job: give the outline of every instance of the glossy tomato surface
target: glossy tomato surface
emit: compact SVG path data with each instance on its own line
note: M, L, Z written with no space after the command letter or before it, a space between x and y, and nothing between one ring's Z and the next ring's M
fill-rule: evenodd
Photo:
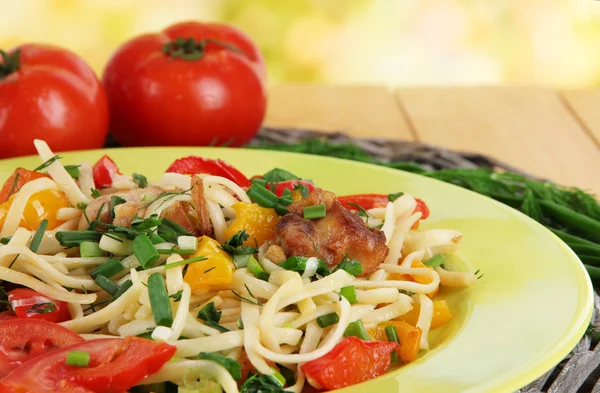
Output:
M108 130L108 108L104 90L90 67L76 55L64 49L52 46L37 44L26 44L10 50L5 59L0 58L0 158L34 154L35 150L33 143L33 139L44 139L54 151L64 151L99 148L103 146Z
M257 50L247 38L229 26L186 22L172 26L159 33L141 35L125 43L114 53L104 72L103 81L108 96L111 116L110 128L116 140L124 146L177 145L222 145L241 146L250 140L258 131L265 115L266 97L262 72L262 60Z

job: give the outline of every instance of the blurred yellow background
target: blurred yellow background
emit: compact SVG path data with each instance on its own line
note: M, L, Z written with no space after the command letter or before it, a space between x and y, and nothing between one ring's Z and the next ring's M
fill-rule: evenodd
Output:
M80 54L100 73L111 53L120 43L137 34L161 29L174 22L191 19L227 22L236 25L254 38L265 56L271 82L314 82L346 84L425 85L520 84L560 87L587 87L600 85L600 1L588 0L251 0L1 0L0 5L0 47L5 49L26 42L48 42L66 47Z

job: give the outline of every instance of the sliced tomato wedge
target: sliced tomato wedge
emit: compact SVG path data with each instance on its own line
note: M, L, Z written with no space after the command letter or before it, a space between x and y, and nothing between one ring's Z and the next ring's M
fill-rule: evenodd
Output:
M250 187L250 180L233 166L220 159L211 159L195 156L188 156L174 161L165 172L170 172L193 175L196 174L209 174L224 177L232 181L241 187Z
M6 180L0 192L0 203L6 202L10 196L16 193L22 186L30 181L43 177L50 177L43 173L33 171L23 168L17 168L13 174Z
M94 340L53 351L25 363L8 374L0 382L0 391L4 393L45 392L105 393L110 393L126 391L144 378L156 372L174 355L176 348L165 343L160 343L137 337L129 337L122 339L100 339ZM90 356L88 367L66 366L66 359L69 351L78 351L87 352Z
M372 379L385 373L391 362L391 353L401 347L396 342L364 341L356 337L348 337L340 342L327 354L322 357L306 363L301 367L307 376L317 381L324 388L328 390L338 389Z
M99 159L93 167L93 173L94 181L96 188L103 188L110 187L113 182L113 178L115 174L120 174L119 169L117 165L108 155L104 155L103 157Z
M42 295L35 291L25 288L19 288L8 292L8 301L15 315L20 318L28 318L45 320L57 323L66 321L72 319L68 308L68 304L64 302L55 300Z
M61 326L51 322L41 320L14 318L0 322L0 377L7 375L11 370L15 369L22 364L47 352L75 344L81 343L85 341L81 336Z
M359 206L366 210L379 207L385 207L389 201L388 195L378 194L359 194L357 195L351 195L338 197L339 202L346 208L350 210L357 211L361 210L356 206ZM422 214L420 220L428 219L430 212L426 203L422 200L418 198L415 198L417 204L415 208L414 212L419 212Z

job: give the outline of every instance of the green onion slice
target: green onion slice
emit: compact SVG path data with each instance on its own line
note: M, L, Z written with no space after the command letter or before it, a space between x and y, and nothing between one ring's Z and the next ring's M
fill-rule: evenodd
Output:
M153 273L148 279L148 290L151 307L156 325L159 326L165 326L170 327L173 322L172 309L168 294L162 276L158 273Z
M133 241L132 248L133 252L143 268L147 269L153 266L155 262L159 259L160 255L149 238L147 234L143 233L137 235Z
M67 353L66 364L67 365L81 367L87 367L89 363L90 359L90 355L88 352L80 351L70 351Z
M341 287L339 294L347 299L350 304L353 304L357 303L357 295L355 286L347 286L342 288Z
M102 275L96 275L95 279L94 280L98 286L99 286L111 295L115 295L118 291L119 290L119 286L111 280L106 277Z
M102 275L108 278L110 278L124 269L124 267L117 259L111 258L106 262L91 271L90 275L94 278L99 275Z
M395 342L399 344L400 344L397 328L394 326L385 326L385 331L387 338L389 342ZM391 357L392 355L392 361L396 362L397 360L398 362L398 355L396 351L393 351Z
M317 323L321 328L325 328L332 325L337 324L339 321L339 317L337 313L333 312L328 314L321 316L317 318Z
M445 257L441 254L437 254L432 257L425 261L424 260L424 265L429 266L434 268L439 266L445 263L446 261Z
M320 204L312 206L308 206L304 208L303 213L305 219L315 219L322 218L326 216L326 209L325 204Z
M30 245L30 249L35 253L38 249L40 245L42 240L48 224L48 220L43 220L36 231Z
M358 321L352 322L347 326L347 327L344 333L344 337L348 337L352 336L357 337L363 340L364 341L370 341L370 338L364 327L364 326L360 320L356 320Z
M84 241L80 243L80 255L85 258L88 257L101 257L102 255L102 251L99 246L100 245L96 242Z

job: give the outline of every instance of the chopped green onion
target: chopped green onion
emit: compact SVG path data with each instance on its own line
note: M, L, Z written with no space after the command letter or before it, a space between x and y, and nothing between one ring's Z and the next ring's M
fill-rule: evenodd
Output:
M238 317L237 321L237 325L238 329L243 330L244 328L244 326L243 321L241 317L242 316Z
M294 190L299 190L302 197L304 198L308 198L310 191L306 185L302 184L298 184L294 186Z
M354 276L357 276L361 274L363 269L361 264L357 260L349 259L347 253L340 263L333 271L334 272L341 269Z
M160 257L158 252L151 241L146 233L141 233L137 235L133 241L132 248L133 252L138 260L141 266L145 269L152 267Z
M10 241L12 238L12 236L6 236L8 237L4 237L0 238L0 244L7 245Z
M145 188L148 186L148 182L146 177L143 175L137 173L133 173L132 176L134 183L138 185L139 188Z
M332 325L337 324L339 321L339 317L337 313L333 312L328 314L321 316L317 318L317 323L321 328L325 328Z
M198 359L214 361L226 369L236 381L240 380L242 376L240 363L232 359L214 352L202 352L198 355Z
M315 219L322 218L326 216L326 209L325 204L317 204L319 205L309 206L305 207L303 211L303 215L305 219Z
M133 284L132 282L133 281L128 279L120 286L118 291L113 295L113 300L115 300L117 299L130 288L131 288Z
M132 245L132 241L127 239L123 239L114 235L116 234L104 233L100 239L99 244L100 248L104 251L112 253L118 255L131 255L133 252Z
M170 220L163 218L161 223L158 227L158 234L166 241L175 242L179 236L186 235L193 235L184 228Z
M177 302L181 301L182 293L183 295L183 290L179 290L179 291L173 294L169 295L169 298L171 298L175 301L173 302Z
M212 321L206 321L205 324L206 325L215 329L222 333L228 332L231 331L227 328L219 324Z
M158 244L167 242L163 238L155 233L150 233L149 236L150 239L153 244Z
M299 256L293 256L286 259L282 264L278 265L284 269L297 272L302 274L306 269L306 265L308 258ZM316 273L323 277L332 273L327 266L323 261L319 259Z
M281 387L285 386L286 380L281 373L274 368L272 368L273 372L274 373L270 376L272 377L276 380Z
M99 246L100 245L96 242L84 241L80 243L80 253L81 257L85 258L90 257L101 257L102 255L102 251Z
M357 295L355 286L347 286L342 288L341 287L339 294L347 299L350 304L353 304L357 303Z
M204 321L208 321L217 322L217 324L220 320L222 312L217 310L214 304L214 302L210 302L205 306L201 309L197 316L198 318L203 320Z
M169 255L174 254L185 255L189 255L193 254L197 251L196 250L178 249L174 247L173 248L167 249L157 249L158 253L161 254Z
M276 364L276 365L279 369L279 371L284 378L285 378L286 384L288 386L293 386L295 383L295 374L293 371L286 367L280 364Z
M398 193L394 193L388 194L388 200L391 202L393 202L405 194L402 192L396 192Z
M102 275L108 278L110 278L124 269L124 266L117 260L112 258L107 261L101 265L97 267L90 272L90 275L94 278L99 275Z
M179 236L177 240L178 247L181 249L190 249L196 250L198 246L198 239L194 236Z
M268 182L272 182L274 183L292 180L301 180L301 178L295 175L288 171L279 168L275 168L263 174L263 179Z
M395 342L399 344L400 344L397 328L394 326L385 326L385 331L387 338L389 342ZM398 362L398 356L396 351L393 351L391 357L392 355L392 361L396 362L397 360Z
M207 259L209 259L205 256L200 256L192 258L191 258L184 260L167 264L163 265L164 269L167 270L176 267L185 265L196 262L203 261Z
M270 191L266 188L257 184L258 183L253 183L250 188L247 192L248 197L254 202L263 207L274 208L278 201L279 201L279 197Z
M93 198L97 198L101 196L102 195L98 189L94 188L91 189L91 194Z
M90 359L90 355L88 352L80 351L68 351L66 359L66 365L81 367L87 367L89 363Z
M364 326L360 320L358 320L354 322L349 323L344 333L344 337L348 337L353 336L357 337L365 341L369 341L370 339L364 327Z
M264 281L268 281L270 275L266 273L262 267L255 258L251 255L248 261L247 266L248 270L258 278Z
M445 257L441 254L437 254L432 257L424 261L424 265L434 268L439 266L445 263L446 261Z
M170 327L173 322L172 309L168 294L162 276L158 273L153 273L148 279L148 291L151 307L156 325L159 326L165 326Z
M115 207L121 204L123 204L127 202L126 200L118 196L111 196L109 207L109 210L111 217L115 218Z
M102 238L102 234L94 231L88 230L75 230L71 231L60 231L56 232L55 237L59 242L61 246L66 247L75 247L79 246L81 242L86 241L98 241Z
M79 179L80 175L80 171L79 169L80 165L65 165L64 167L71 177L76 180Z
M94 280L98 286L99 286L111 295L115 295L118 291L119 290L119 286L111 280L106 277L102 275L96 275L96 277L94 277Z
M60 155L55 155L49 159L33 170L35 172L43 170L49 166L56 161L62 158Z
M152 214L151 216L145 219L141 219L137 216L133 219L131 224L131 228L139 231L143 231L152 228L156 227L162 224L162 221L157 214Z
M48 220L44 219L40 224L34 235L29 248L35 253L38 249L40 245L42 240L48 224Z

